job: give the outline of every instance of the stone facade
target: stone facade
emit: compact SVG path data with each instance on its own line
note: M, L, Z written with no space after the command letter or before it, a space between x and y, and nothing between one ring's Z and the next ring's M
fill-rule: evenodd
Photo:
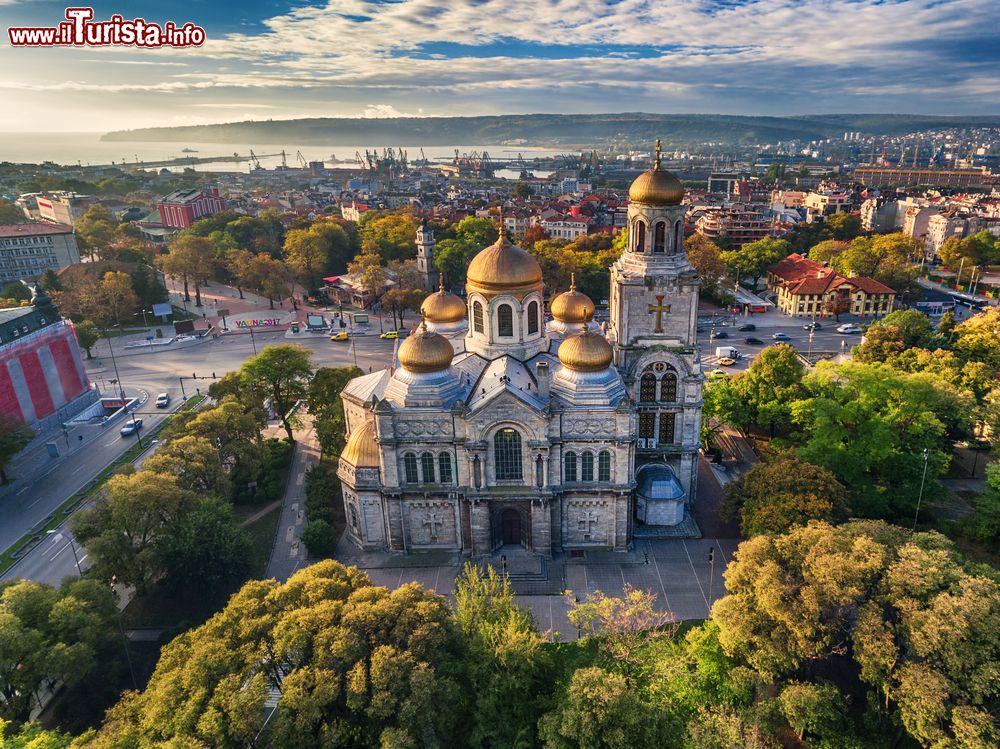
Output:
M543 287L537 262L501 236L496 244L483 250L469 267L467 321L453 327L431 318L400 346L398 368L356 377L342 392L349 438L339 465L350 539L361 548L413 552L442 548L476 557L516 544L540 554L576 549L627 550L638 525L676 525L685 520L694 494L703 382L695 332L699 280L683 253L683 209L677 196L665 204L633 202L629 209L630 243L611 271L610 324L605 338L591 321L593 302L573 289L561 296L560 315L547 325L542 316ZM657 479L636 504L637 473L644 465L656 466ZM430 242L418 232L418 261ZM452 347L442 359L442 339Z

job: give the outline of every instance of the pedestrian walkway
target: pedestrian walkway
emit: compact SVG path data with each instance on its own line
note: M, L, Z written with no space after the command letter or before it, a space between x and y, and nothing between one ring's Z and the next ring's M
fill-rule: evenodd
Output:
M278 528L265 577L285 581L296 571L308 564L307 551L301 541L301 533L305 523L305 474L309 467L318 463L320 451L311 417L306 415L302 426L293 432L296 439L287 483L282 501L282 507ZM276 432L272 436L283 436L283 430Z

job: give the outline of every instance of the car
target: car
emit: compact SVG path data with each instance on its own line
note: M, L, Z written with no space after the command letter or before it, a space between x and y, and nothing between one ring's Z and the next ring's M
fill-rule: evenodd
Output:
M387 331L380 334L379 338L387 340L395 340L399 338L399 331L391 330L392 331Z
M810 322L806 323L802 326L804 330L808 331L811 330L822 330L822 324L815 321Z
M790 336L783 332L779 331L780 332L773 333L771 337L774 340L784 341L785 340L790 340Z
M330 336L330 341L345 341L349 340L350 336L347 331L342 330Z
M119 434L123 437L131 436L141 429L143 422L142 418L133 418L122 427Z
M738 326L738 332L755 332L756 328L755 324L749 323Z
M751 345L761 345L764 343L761 339L754 337L745 337L745 343Z
M708 376L710 380L715 380L727 378L729 377L729 373L724 370L716 368L711 371Z
M722 357L717 360L717 363L722 366L731 366L735 364L736 360L730 357Z
M856 334L862 332L860 326L853 324L848 323L841 325L836 328L837 333L846 334Z
M726 331L722 330L720 331L713 331L713 336L716 340L729 338L729 334Z
M170 395L164 392L157 395L155 402L155 408L165 408L169 406L170 400Z

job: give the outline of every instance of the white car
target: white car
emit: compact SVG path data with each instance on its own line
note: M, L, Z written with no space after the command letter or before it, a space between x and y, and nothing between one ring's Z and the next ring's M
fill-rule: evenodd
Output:
M167 393L161 393L156 397L155 404L155 408L165 408L169 406L170 400L170 395Z
M143 422L141 418L133 418L129 421L120 429L120 435L123 437L127 437L133 435L142 428Z
M839 325L836 329L837 332L843 334L857 334L862 332L860 326L853 324L848 323L848 324Z

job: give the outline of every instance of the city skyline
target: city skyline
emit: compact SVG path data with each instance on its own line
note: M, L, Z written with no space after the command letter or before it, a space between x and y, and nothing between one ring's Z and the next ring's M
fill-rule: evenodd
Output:
M206 28L207 40L203 47L155 50L126 47L58 48L0 48L1 82L10 104L0 115L0 131L102 131L141 127L309 117L443 116L537 112L688 112L767 115L845 112L916 112L930 114L995 114L995 92L1000 89L1000 50L988 0L874 2L762 0L723 2L585 2L512 3L499 0L450 2L443 8L428 0L404 0L392 3L335 0L325 3L186 3L167 8L147 2L95 3L95 21L117 14L157 22L193 23ZM64 17L65 3L0 0L3 26L56 26Z

